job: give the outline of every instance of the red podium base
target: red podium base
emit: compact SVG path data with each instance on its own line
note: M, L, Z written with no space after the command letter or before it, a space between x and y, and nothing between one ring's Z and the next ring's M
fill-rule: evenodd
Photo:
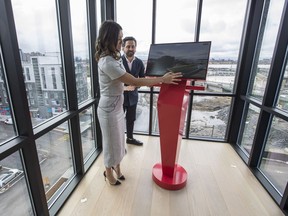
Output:
M170 177L166 175L163 175L162 164L158 163L156 164L155 164L152 171L153 177L154 182L161 187L165 189L172 190L178 190L183 188L184 187L185 187L187 180L187 173L185 169L181 166L177 164L175 164L175 168L173 177Z

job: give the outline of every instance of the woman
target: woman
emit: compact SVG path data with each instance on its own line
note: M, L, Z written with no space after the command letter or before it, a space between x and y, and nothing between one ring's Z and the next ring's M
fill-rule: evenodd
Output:
M123 34L122 32L122 28L118 23L109 20L102 23L96 43L96 51L95 58L98 63L99 82L101 95L97 111L98 116L102 132L103 142L104 164L106 169L103 174L108 180L111 185L119 185L122 183L118 180L125 180L125 176L121 174L120 163L125 154L125 130L123 104L123 97L124 83L133 86L150 86L162 83L173 84L177 84L177 81L180 81L181 73L166 73L164 76L155 78L136 78L127 72L126 72L121 60L120 55ZM117 179L113 175L113 170L116 172Z

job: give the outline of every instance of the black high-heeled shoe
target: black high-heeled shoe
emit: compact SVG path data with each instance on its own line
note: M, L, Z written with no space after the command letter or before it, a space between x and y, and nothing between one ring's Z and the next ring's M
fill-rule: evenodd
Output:
M111 183L109 180L106 176L106 171L104 171L103 173L104 177L105 182L106 181L106 177L107 178L109 183L110 183L110 185L116 186L121 184L121 182L117 180L116 181L115 183Z
M121 180L125 180L125 176L122 174L119 178L116 171L114 167L111 168L115 171L115 172L117 176L117 179Z

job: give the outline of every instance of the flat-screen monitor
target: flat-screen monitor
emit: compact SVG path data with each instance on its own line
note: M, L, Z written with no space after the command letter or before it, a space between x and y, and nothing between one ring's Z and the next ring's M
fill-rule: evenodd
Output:
M155 44L151 44L150 47L147 65L146 68L146 76L162 76L166 73L170 71L175 72L182 72L183 78L199 80L205 80L206 78L208 67L209 57L210 53L211 41L206 41L202 42L195 42L175 43Z

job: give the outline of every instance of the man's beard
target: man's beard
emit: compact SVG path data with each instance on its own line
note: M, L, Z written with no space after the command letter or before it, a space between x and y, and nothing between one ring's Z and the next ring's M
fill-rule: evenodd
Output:
M136 52L130 51L129 50L126 54L127 57L133 57L135 53Z

